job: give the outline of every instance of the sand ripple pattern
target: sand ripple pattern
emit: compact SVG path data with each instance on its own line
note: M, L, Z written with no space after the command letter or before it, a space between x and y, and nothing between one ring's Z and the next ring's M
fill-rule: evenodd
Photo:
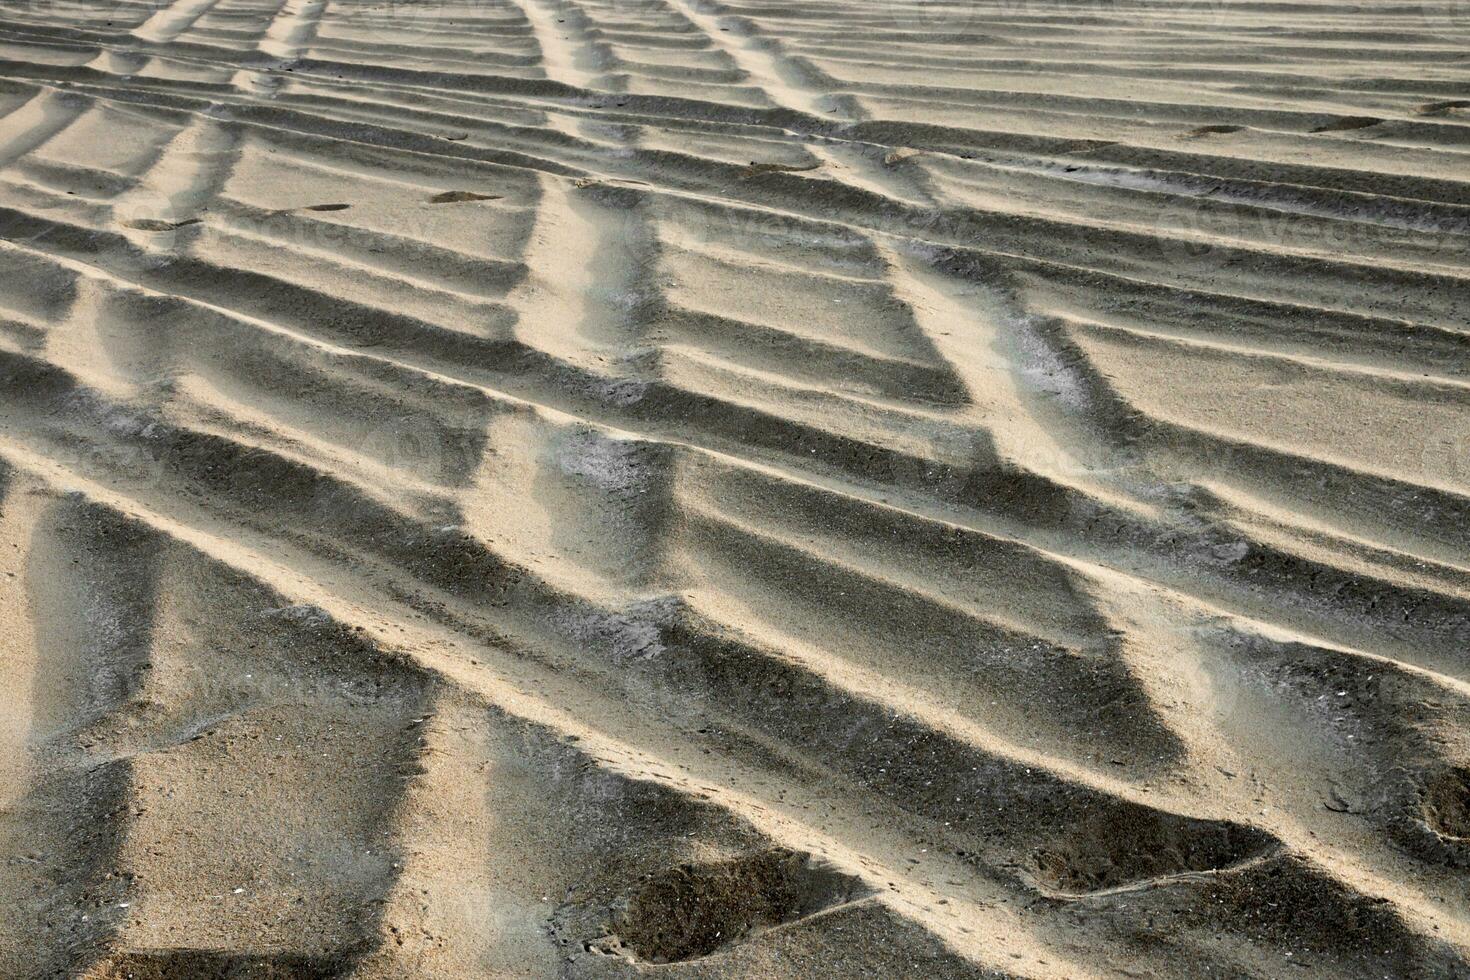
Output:
M1470 63L1470 14L1462 2L779 0L0 0L0 654L10 695L0 727L0 977L622 977L662 970L707 977L1470 977Z

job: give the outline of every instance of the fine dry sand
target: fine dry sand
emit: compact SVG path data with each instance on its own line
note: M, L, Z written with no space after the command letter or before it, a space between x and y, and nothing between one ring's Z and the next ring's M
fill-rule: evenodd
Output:
M1470 978L1470 10L1462 1L1118 0L2 0L0 41L0 978L567 977Z

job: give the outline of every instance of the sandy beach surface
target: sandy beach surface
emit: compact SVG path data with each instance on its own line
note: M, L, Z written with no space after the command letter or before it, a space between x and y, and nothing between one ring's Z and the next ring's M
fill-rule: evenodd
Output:
M1469 978L1470 953L1470 9L1463 0L809 0L3 0L0 4L0 939L0 978L1066 978Z

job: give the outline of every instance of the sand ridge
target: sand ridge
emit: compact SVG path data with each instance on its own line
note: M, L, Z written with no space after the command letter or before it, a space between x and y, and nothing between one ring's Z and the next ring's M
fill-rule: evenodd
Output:
M123 0L103 5L0 0L0 622L0 661L12 692L0 731L0 892L13 919L0 944L0 977L613 977L665 972L711 977L1470 977L1470 670L1470 187L1465 8L1454 3L751 0Z

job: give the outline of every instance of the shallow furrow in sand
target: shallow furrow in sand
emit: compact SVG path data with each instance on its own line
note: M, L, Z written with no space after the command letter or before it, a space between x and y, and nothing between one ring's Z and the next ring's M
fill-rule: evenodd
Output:
M489 351L498 349L509 350L503 346L503 342L491 342L488 347L480 342L468 337L463 341L455 344L464 351L467 357L471 351L478 349ZM603 393L602 401L606 402L610 396L615 403L618 400L617 391L621 390L625 392L639 389L636 382L631 390L624 384L620 390L611 377L605 380L597 383L605 388L609 385L613 386ZM547 363L547 367L551 368L549 375L543 371L534 372L541 374L549 379L568 376L559 368L555 368L551 363ZM961 483L955 485L956 489L962 489L967 481L973 482L972 478L962 476L956 477L948 477L942 478L951 480L960 479ZM448 369L451 374L458 374L463 372L464 368L457 365L452 362ZM729 408L733 408L736 402L729 398L721 399L721 404ZM871 464L857 468L857 473L873 472L873 468ZM911 432L915 426L920 426L930 424L918 421L917 419L907 424ZM450 336L446 328L439 328L435 331L441 336ZM768 409L763 409L762 414L769 418L775 418ZM895 435L900 434L890 428L887 438L891 439ZM963 464L973 465L976 461L963 459L959 461ZM818 430L809 426L806 430L814 435L817 434ZM284 283L279 280L273 280L276 284L278 290ZM303 327L309 332L316 332L309 326L303 323ZM877 441L871 441L867 443L874 447L875 451L878 444ZM880 437L875 436L870 437L865 437L865 441L870 439L875 440ZM536 359L526 362L524 358L519 359L524 363L534 363ZM596 378L596 373L589 375L583 374L590 378ZM445 364L441 360L437 366L442 368ZM1228 550L1233 550L1222 544L1220 548ZM886 454L896 461L898 457L893 457L891 453ZM961 469L956 471L959 474L963 474L965 470ZM1002 506L1002 514L1008 509ZM456 357L454 361L459 361L460 357ZM962 432L957 435L964 436ZM817 424L814 419L812 424ZM348 337L353 336L349 332ZM1259 449L1256 455L1260 455ZM563 402L564 405L571 403ZM497 343L502 345L497 347ZM947 465L952 466L955 464L948 464ZM381 314L372 314L376 316ZM461 346L466 344L470 346ZM427 322L423 325L427 326Z
M973 206L923 210L897 204L867 190L854 188L820 211L802 202L803 186L818 181L823 194L839 186L835 180L818 175L804 179L772 172L757 180L746 174L744 182L793 211L938 245L959 245L981 237L986 252L1077 267L1079 252L1093 256L1081 264L1096 274L1110 274L1135 282L1221 290L1223 269L1232 269L1239 284L1228 287L1227 296L1278 301L1286 299L1336 311L1410 314L1428 324L1457 324L1455 309L1465 289L1465 278L1446 268L1442 273L1374 263L1371 251L1359 257L1325 249L1335 233L1312 227L1215 215L1198 205L1160 215L1152 234L1132 228L1090 224L1056 214L1017 214ZM612 163L615 173L635 179L672 176L664 165L662 175L603 159L605 155L590 145L580 148L569 162L573 170ZM1413 278L1438 288L1413 306L1402 300L1390 308L1379 299ZM1425 241L1433 256L1455 255L1464 230L1453 223L1444 235ZM536 156L474 155L537 166L540 155L560 156L565 145L539 145ZM294 120L275 118L266 125L299 121L317 130L325 116L296 112ZM1345 305L1333 285L1346 277L1358 285ZM1291 296L1281 294L1281 268L1293 271ZM735 167L704 160L705 168L721 167L737 179L742 176ZM701 182L690 185L704 196L714 196L715 187ZM383 128L384 138L398 127ZM328 125L323 136L338 128Z
M995 500L974 497L974 491L993 484L993 478L981 473L972 473L969 468L978 465L987 466L987 456L974 457L962 456L953 462L941 458L927 463L923 457L905 459L889 450L879 450L879 443L884 437L873 435L867 444L870 457L877 457L877 466L872 460L851 470L854 476L872 478L883 472L888 473L887 480L898 479L908 492L923 492L930 495L944 488L944 499L973 506L979 506L1005 519L1014 519L1017 501L1012 497ZM1153 542L1147 549L1168 565L1174 565L1182 555L1195 548L1230 557L1241 547L1239 537L1206 529L1190 531L1181 542L1178 530L1167 530L1163 527L1152 528L1122 513L1109 515L1104 509L1091 517L1086 528L1076 528L1087 532L1082 540L1096 539L1098 532L1093 529L1094 525L1113 530L1105 532L1115 535L1123 532L1131 547L1137 548L1140 543ZM1382 601L1381 595L1398 594L1405 598L1394 601L1391 607L1422 607L1422 600L1406 598L1418 594L1391 587L1371 584L1371 580L1354 573L1331 572L1330 579L1342 583L1353 582L1349 595L1363 596L1370 608ZM598 399L604 413L618 413L618 402L626 402L627 392L640 390L637 382L631 389L625 384L619 386L610 378L592 382L602 390ZM1271 548L1257 547L1259 557L1252 560L1242 571L1247 571L1258 580L1273 564L1278 570L1269 573L1268 582L1282 575L1280 553ZM819 429L809 425L803 429L782 428L773 431L773 437L779 437L786 433L802 433L801 438L809 439L816 437L834 447L852 444L850 440L825 438ZM957 446L967 453L974 452L981 444L962 437ZM553 369L549 374L538 370L531 373L541 375L549 380L570 376L559 369ZM1297 558L1284 568L1323 567L1316 559L1306 566ZM712 433L718 437L717 445L723 448L731 445L728 435L721 435L717 427ZM727 414L737 403L727 398L718 403ZM552 399L564 408L576 409L576 401ZM447 369L451 375L463 373L464 368L452 363ZM484 347L476 345L462 348L466 354L475 349L494 350L494 346ZM912 471L906 475L891 468L897 463ZM540 384L540 396L544 398L552 390ZM634 418L646 414L640 411L625 413ZM761 413L767 419L776 418L768 410ZM1226 560L1221 568L1229 569L1232 562ZM534 387L528 392L534 398L538 393ZM303 322L302 327L312 333L312 328ZM1404 627L1391 627L1396 632L1403 632ZM685 397L682 401L686 406L692 404ZM444 364L441 360L436 366L444 370ZM1455 614L1449 613L1449 622L1453 622ZM1451 625L1448 636L1456 635ZM523 363L534 364L536 359L527 362L522 358ZM583 375L591 380L598 375ZM898 434L890 430L888 438ZM1434 641L1433 646L1440 647L1440 641ZM798 466L806 468L803 460ZM746 433L746 440L754 434ZM1318 622L1317 629L1325 628ZM1139 556L1130 559L1136 563ZM1339 592L1344 585L1337 585Z
M891 792L899 791L903 792L906 802L902 806L907 811L912 811L915 806L919 807L917 814L924 815L929 805L937 805L945 808L939 812L945 812L951 810L951 806L947 802L948 796L944 794L955 791L950 788L941 786L937 791L925 790L914 796L914 787L897 784L889 785L889 777L882 775L892 770L897 777L897 770L892 768L898 764L898 757L891 754L892 749L883 749L890 740L896 745L907 745L905 753L913 751L914 742L913 736L905 734L901 725L895 719L877 722L876 727L869 725L869 732L859 737L857 744L868 746L863 750L865 754L856 761L860 768L858 772L867 774L862 777L864 782L872 786L886 795ZM757 705L768 702L772 696L778 699L773 702L769 702L773 708L791 698L795 697L795 704L779 710L785 711L795 709L801 705L805 705L805 711L810 712L815 704L809 700L809 696L798 694L799 688L793 689L789 680L785 682L776 682L779 686L767 693L762 693L755 703ZM843 709L849 715L850 723L859 722L863 715L858 711L858 703L853 701L853 695L842 695L834 700L834 695L829 693L820 696L823 700L830 704L847 706ZM980 784L988 787L987 792L1001 792L1001 799L1008 799L1012 794L1004 789L1006 777L1002 777L1000 773L991 771L987 768L986 775ZM991 844L978 854L973 854L966 860L974 860L983 856L986 862L1000 860L1004 868L1005 845ZM294 617L294 621L309 623L315 622L311 617L316 615L310 606L291 606L287 611ZM135 952L129 950L119 954L123 962L132 962L135 957L162 955L175 956L187 954L167 952L163 954L153 952L146 950ZM971 799L977 788L973 775L967 778L967 782L971 784L969 788L962 790L954 798L957 805L962 799L967 800ZM946 825L958 821L962 827L967 819L964 814L970 812L970 805L952 809L953 820L946 821ZM1149 830L1140 832L1151 834L1174 834L1179 832L1178 828L1167 823L1162 826L1157 826ZM921 857L940 841L932 838L925 840L921 837L928 846L921 848L917 848L915 852L921 856L920 864L927 864L931 862ZM932 772L964 772L966 767L946 765L935 765ZM727 740L733 738L738 732L723 728L717 728L713 730ZM701 773L695 778L705 784L714 778L716 782L721 781L707 773ZM951 750L944 750L937 744L930 748L925 749L925 757L931 757L931 753ZM770 778L757 775L754 781L756 785L770 785ZM913 885L909 900L913 900L915 894L922 895L922 889L916 881ZM1238 844L1228 843L1228 835L1226 841L1221 841L1220 845L1226 848L1225 854L1229 854ZM921 802L932 792L937 792L940 799L928 804ZM204 943L200 952L189 955L209 956L210 944ZM1077 802L1064 803L1058 799L1056 805L1063 805L1076 813ZM277 560L284 558L288 565L294 565L302 567L297 560L293 560L278 553ZM722 702L731 706L735 706L741 703L742 697L732 700L726 699ZM1026 778L1030 780L1040 777L1040 770L1033 772L1028 770ZM710 678L706 681L713 686L714 690L719 690L721 682L717 682L714 678ZM1381 931L1388 928L1387 921L1377 923L1373 928ZM1342 898L1330 898L1334 893L1329 889L1326 900L1341 902ZM884 735L875 743L873 739L877 734L886 729L888 734ZM815 747L808 736L806 752L810 752ZM843 744L853 746L848 740L853 736L849 734L843 738ZM748 688L742 698L749 698L755 691ZM838 858L842 856L840 851L836 853L828 853L829 858ZM871 868L871 872L878 874L881 882L882 871L877 868ZM998 853L991 857L991 851L998 846L1002 848ZM597 634L583 634L584 642ZM1210 881L1208 876L1196 879L1202 883ZM1069 931L1067 927L1059 923L1056 928L1061 928L1064 932ZM963 833L955 842L960 843L965 840ZM825 847L819 846L819 850L826 852L830 844ZM901 894L893 900L902 902ZM939 817L935 816L926 818L937 821ZM875 758L870 755L874 752L880 753ZM138 962L149 962L145 957ZM971 854L962 847L962 853ZM707 718L714 718L719 716L706 715ZM1061 846L1070 847L1076 845L1068 844ZM1251 865L1242 865L1242 870ZM1024 850L1027 845L1019 844ZM982 813L989 808L982 807ZM888 765L878 765L885 761ZM961 833L959 830L948 833ZM961 946L969 945L962 941ZM1107 819L1100 815L1098 819ZM1159 818L1147 818L1152 821ZM1133 861L1139 858L1128 858ZM934 757L937 764L939 758ZM865 757L872 761L864 761ZM382 630L381 626L374 629ZM1019 768L1016 773L1019 778ZM766 809L761 806L758 810ZM739 785L746 785L743 781ZM1003 804L1001 810L1006 809ZM929 873L934 874L932 868ZM946 928L941 932L948 932ZM960 882L951 882L952 885ZM473 644L470 649L475 649ZM194 949L200 947L188 947ZM1012 843L1011 847L1017 846ZM900 726L895 730L896 725ZM938 831L929 831L933 833Z

